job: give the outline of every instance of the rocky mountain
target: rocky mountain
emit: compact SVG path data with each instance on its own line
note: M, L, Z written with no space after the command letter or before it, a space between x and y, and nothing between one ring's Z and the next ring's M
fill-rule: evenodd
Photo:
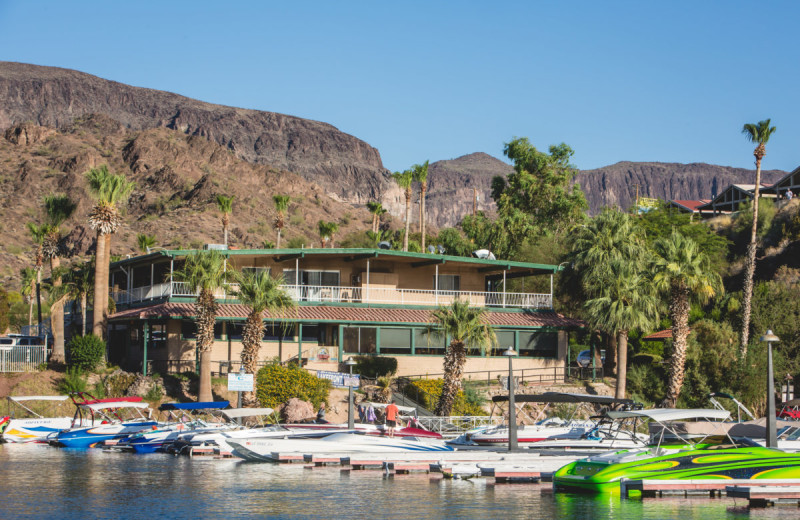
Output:
M230 107L203 102L167 92L130 86L73 70L0 61L0 130L28 121L57 129L70 128L75 118L95 114L104 114L132 131L163 127L205 138L230 150L239 158L249 162L293 172L324 187L328 195L338 200L360 203L379 198L388 183L388 173L382 164L379 152L363 141L340 131L329 124L276 113Z
M112 255L137 254L136 234L155 235L159 246L170 248L198 248L207 243L220 243L222 239L220 216L215 203L217 194L234 195L229 242L233 248L260 248L265 240L275 242L273 194L283 193L291 196L282 245L319 247L317 227L319 219L339 223L338 238L370 228L372 217L366 210L336 201L323 188L293 173L266 165L249 163L235 156L232 150L204 138L165 127L134 131L105 115L88 115L56 129L28 123L13 126L0 135L0 282L12 282L18 279L20 267L30 266L34 247L26 229L27 222L41 222L43 215L42 196L51 193L66 193L79 204L75 215L62 227L69 235L65 246L71 255L81 257L93 251L95 234L88 226L87 217L92 204L84 172L102 164L136 182L136 188L123 210L125 214L123 225L112 241Z
M658 198L664 200L674 199L683 200L710 199L732 183L754 184L755 171L751 170L700 163L685 164L650 162L620 162L612 165L592 170L582 170L574 182L579 182L586 196L592 214L597 213L602 207L614 205L627 209L634 203L638 184L639 197ZM774 183L787 173L779 170L762 170L762 183Z

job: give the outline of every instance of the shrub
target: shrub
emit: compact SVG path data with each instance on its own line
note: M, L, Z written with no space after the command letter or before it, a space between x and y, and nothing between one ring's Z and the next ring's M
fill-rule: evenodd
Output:
M268 365L259 370L256 376L256 396L261 406L268 407L276 407L292 398L298 398L302 400L311 402L315 408L323 402L327 402L331 384L329 380L317 378L296 365L290 365L286 367L279 365Z
M63 378L59 382L57 386L60 393L67 394L81 392L86 392L87 382L83 377L82 370L75 368L68 368Z
M443 379L427 379L410 382L403 390L403 393L415 401L428 410L434 409L441 393L444 382ZM487 414L477 402L480 398L475 389L467 387L465 392L474 394L468 397L463 389L458 391L452 412L452 415L476 415L481 416Z
M68 347L70 366L82 371L93 370L104 359L106 350L106 344L102 339L93 334L83 336L77 336L71 340Z
M368 378L374 379L380 377L389 376L396 373L398 365L397 359L392 357L368 356L355 356L354 359L357 364L354 368L354 372Z

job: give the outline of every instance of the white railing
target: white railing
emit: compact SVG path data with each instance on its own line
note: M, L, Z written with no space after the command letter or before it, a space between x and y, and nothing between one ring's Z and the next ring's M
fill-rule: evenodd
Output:
M522 293L405 289L365 286L359 287L337 286L289 285L282 286L294 300L300 302L363 303L425 305L446 305L458 299L476 306L536 309L552 309L552 296L548 294ZM198 294L191 290L187 283L173 281L171 291L168 283L112 294L116 303L129 303L167 297L194 297ZM215 297L221 299L234 297L236 284L229 284L215 292Z
M0 373L13 372L31 372L37 370L38 366L47 362L48 358L46 345L36 345L34 346L20 346L0 348Z

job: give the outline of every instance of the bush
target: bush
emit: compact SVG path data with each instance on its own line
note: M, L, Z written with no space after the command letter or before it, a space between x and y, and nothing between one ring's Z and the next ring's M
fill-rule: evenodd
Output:
M74 368L68 368L63 378L58 383L57 387L60 393L67 394L81 392L86 392L87 384L80 369Z
M366 356L355 356L354 359L357 363L354 367L354 372L368 378L375 379L379 377L390 376L396 373L398 365L397 359L392 357Z
M68 347L69 365L79 370L88 371L93 370L104 359L106 351L106 344L102 339L93 334L83 336L77 336L71 340Z
M443 379L428 379L411 382L403 389L403 393L415 401L428 410L434 410L442 390L444 382ZM464 390L460 390L457 395L452 411L452 415L479 415L477 416L488 415L481 406L481 398L473 388L467 388L466 395Z
M256 396L261 406L274 408L292 398L298 398L305 401L309 401L316 408L323 402L327 402L331 384L329 380L317 378L296 365L290 365L286 367L279 365L268 365L259 370L256 376Z

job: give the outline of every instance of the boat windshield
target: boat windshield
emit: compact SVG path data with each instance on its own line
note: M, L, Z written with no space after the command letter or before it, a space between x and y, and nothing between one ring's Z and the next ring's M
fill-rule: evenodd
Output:
M750 447L760 447L759 444L748 438L731 438L726 435L714 435L704 438L702 444L703 449L712 450L717 450Z

